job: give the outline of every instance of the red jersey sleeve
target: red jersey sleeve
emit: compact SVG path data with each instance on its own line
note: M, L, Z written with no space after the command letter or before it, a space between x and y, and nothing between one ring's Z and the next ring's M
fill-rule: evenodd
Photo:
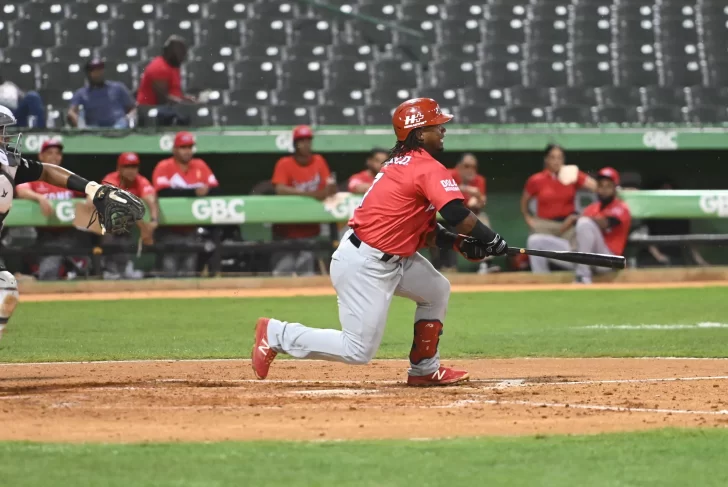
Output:
M20 184L16 186L16 190L19 189L30 190L35 191L35 186L34 188L33 182L28 182L30 183L26 183Z
M631 225L631 215L629 210L626 204L620 202L619 204L612 205L605 214L605 216L618 219L620 221L620 225L624 228L629 228Z
M276 163L271 181L272 185L285 185L287 186L291 184L291 176L289 171L287 158L281 158Z
M165 161L163 160L158 163L153 172L152 178L154 189L158 191L171 187L170 176L167 171Z
M576 183L577 187L583 187L584 184L587 178L587 174L581 171L579 171L577 177Z
M148 179L138 174L138 185L140 189L140 193L142 197L148 196L152 195L152 196L156 195L156 191Z
M321 183L319 189L322 189L326 187L329 178L331 173L327 162L324 157L319 155L318 157L319 161L319 169L321 176Z
M540 189L540 174L542 173L537 173L528 178L524 188L525 192L532 196L536 195Z
M464 200L463 195L449 170L438 164L427 164L415 179L415 186L418 193L424 196L438 211L450 201L458 199Z
M475 181L475 185L483 196L485 196L486 192L486 181L484 177L480 175L477 175Z
M202 171L202 175L203 183L209 187L218 187L219 183L211 169L203 160L199 160L199 164Z

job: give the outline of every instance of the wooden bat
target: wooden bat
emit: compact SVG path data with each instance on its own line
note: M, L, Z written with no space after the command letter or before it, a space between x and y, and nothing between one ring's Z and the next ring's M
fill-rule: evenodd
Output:
M618 269L623 269L627 266L625 257L612 255L591 253L564 251L556 251L540 250L512 247L508 247L508 255L513 256L523 254L542 257L585 265Z

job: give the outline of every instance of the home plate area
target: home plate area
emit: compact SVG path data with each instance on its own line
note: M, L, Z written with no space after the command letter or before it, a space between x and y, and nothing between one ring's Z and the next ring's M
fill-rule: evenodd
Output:
M268 381L253 380L249 360L200 361L153 361L0 365L0 439L51 441L212 441L234 439L340 440L363 438L393 438L414 439L489 435L549 433L591 433L668 426L723 427L728 423L728 361L708 359L486 359L445 361L445 365L453 365L470 371L472 380L462 386L441 388L412 388L405 386L406 361L376 361L364 368L310 361L279 360L274 364Z

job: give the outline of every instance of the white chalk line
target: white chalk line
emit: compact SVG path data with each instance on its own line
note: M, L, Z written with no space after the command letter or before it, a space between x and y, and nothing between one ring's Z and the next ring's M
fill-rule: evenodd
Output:
M470 405L514 405L544 408L554 408L577 409L620 412L636 412L647 413L670 414L709 415L728 415L728 410L709 411L699 410L655 408L626 407L618 406L564 403L539 402L519 400L503 400L481 399L476 398L472 399L461 400L442 406L434 406L431 408L458 408Z
M585 326L575 327L575 329L588 330L691 330L714 329L728 328L728 324L724 323L710 322L700 322L693 324L640 324L636 325L628 324L623 325L603 324L598 324Z
M249 364L251 359L241 358L223 358L221 359L140 359L118 360L74 361L24 362L0 362L0 367L21 366L47 366L70 365L119 364L163 364L186 363L214 363L237 362L244 364ZM490 360L526 360L530 361L549 360L562 360L566 361L587 360L712 360L728 361L728 357L690 357L668 356L644 356L642 357L504 357L480 357L449 359L443 360L447 362L485 361ZM313 362L325 363L325 361L305 359L283 359L280 363ZM406 359L374 359L375 363L386 362L396 362L407 363Z

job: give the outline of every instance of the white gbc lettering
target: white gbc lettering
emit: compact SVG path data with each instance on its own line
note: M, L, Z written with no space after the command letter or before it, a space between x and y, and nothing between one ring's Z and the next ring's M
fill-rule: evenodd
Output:
M244 206L244 200L239 198L227 200L218 198L206 199L196 200L192 205L192 213L196 220L210 220L211 223L220 224L224 224L245 223L245 212L241 210Z

